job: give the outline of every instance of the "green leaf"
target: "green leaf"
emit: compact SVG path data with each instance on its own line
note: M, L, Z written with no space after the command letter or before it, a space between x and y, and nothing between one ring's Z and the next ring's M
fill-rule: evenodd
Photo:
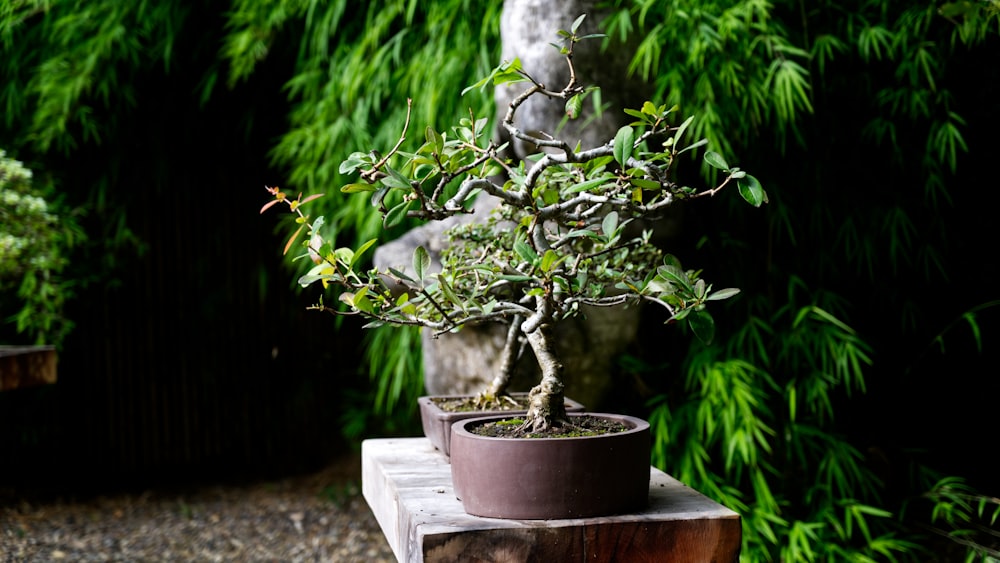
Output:
M673 140L673 146L675 147L679 146L679 143L681 138L694 119L694 116L690 116L678 127L674 135Z
M425 130L425 138L428 143L434 146L434 151L438 154L442 153L444 146L444 140L441 134L440 134L428 125Z
M341 187L341 193L348 193L373 192L377 190L377 186L371 184L365 183L352 183Z
M575 20L571 26L570 30L572 34L576 34L577 31L584 20L587 14L582 14Z
M334 252L334 255L337 261L345 265L349 265L353 263L355 254L353 250L346 247L337 248Z
M715 152L711 151L707 151L704 156L704 160L712 167L726 171L729 170L729 166L722 156Z
M538 256L534 249L523 240L518 240L514 242L513 248L520 258L529 264L534 265L538 259Z
M613 145L613 152L615 159L619 164L623 168L627 167L628 160L632 155L634 148L635 133L632 127L628 126L623 126L616 134Z
M362 254L373 245L376 243L377 239L371 239L365 243L360 246L354 253L349 265L352 269Z
M354 152L345 160L339 165L339 174L350 174L371 160L362 152Z
M609 174L604 174L599 177L593 178L579 183L573 184L565 191L570 194L586 191L604 184L611 180L613 176Z
M389 186L381 186L374 192L372 194L370 201L372 207L380 208L381 210L383 203L384 199L389 190Z
M740 194L747 202L756 207L768 201L767 196L760 183L753 175L747 175L737 179L737 184Z
M463 301L459 297L452 287L441 277L439 276L438 280L441 291L449 301L460 308L464 312L466 311L466 307Z
M528 282L533 280L532 276L518 275L512 275L505 274L497 276L497 278L503 280L517 283L524 282Z
M571 97L565 104L565 114L571 119L575 119L579 116L582 109L582 95L577 94Z
M431 259L426 249L422 246L418 246L414 251L412 260L414 272L417 280L422 282L426 274L430 267Z
M703 343L707 345L711 343L714 337L715 327L713 318L706 310L699 310L694 312L687 316L688 323L693 332Z
M685 152L696 149L700 147L708 144L707 139L701 139L695 143L684 148L677 152L677 156Z
M660 183L656 181L652 180L645 179L639 178L634 178L630 180L630 183L639 188L652 191L653 190L658 190L662 187Z
M409 200L405 200L392 208L387 212L383 220L383 224L384 228L391 228L401 223L406 216L409 207L413 202Z
M619 220L618 212L610 211L604 218L602 222L602 231L605 237L609 238L609 239L615 235L618 228Z
M726 288L711 293L711 294L706 297L706 301L714 301L727 299L739 293L741 289L735 288Z
M540 265L540 269L545 273L549 273L558 262L559 255L552 249L547 249L543 257Z
M688 292L693 293L694 289L691 284L688 276L683 270L676 266L670 265L665 265L658 267L657 274L661 277L687 290Z
M400 280L412 282L415 282L415 280L403 272L394 268L389 267L388 270L391 275Z
M398 171L391 167L387 166L385 167L389 174L389 175L381 179L382 183L391 188L398 189L407 190L411 189L409 181Z

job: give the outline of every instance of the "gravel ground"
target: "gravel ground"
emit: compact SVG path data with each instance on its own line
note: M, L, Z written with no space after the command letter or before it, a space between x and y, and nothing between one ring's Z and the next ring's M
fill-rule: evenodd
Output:
M233 486L208 486L172 491L151 490L133 494L100 495L84 499L24 498L9 490L0 492L0 562L101 561L155 562L177 561L302 562L392 562L396 560L360 491L360 456L350 455L313 474L270 482Z

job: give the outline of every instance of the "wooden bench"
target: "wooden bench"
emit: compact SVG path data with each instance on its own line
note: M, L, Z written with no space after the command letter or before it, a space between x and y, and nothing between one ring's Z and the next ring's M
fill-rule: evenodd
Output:
M738 560L741 540L741 524L739 515L656 469L651 467L650 502L646 510L633 514L594 518L544 521L488 519L467 515L453 493L449 461L424 438L367 439L362 445L362 492L399 562L511 562L542 561L547 563L568 562L730 562Z
M57 383L57 354L53 346L10 346L2 345L0 349L0 391Z

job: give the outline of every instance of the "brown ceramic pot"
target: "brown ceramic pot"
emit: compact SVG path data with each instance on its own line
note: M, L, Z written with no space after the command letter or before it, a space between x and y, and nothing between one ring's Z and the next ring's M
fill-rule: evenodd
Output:
M450 446L452 426L457 421L493 415L517 416L526 414L526 410L510 410L493 413L486 411L453 412L443 410L434 402L432 398L464 398L468 395L441 395L432 397L428 396L418 398L418 403L424 435L428 438L434 447L446 455L450 455ZM564 403L567 412L581 412L585 409L583 405L569 398L565 398ZM515 397L526 398L528 393L511 393Z
M457 422L453 425L451 441L451 466L454 489L466 512L476 516L512 519L554 519L581 518L634 512L644 508L648 500L650 473L650 428L648 422L638 418L618 414L585 413L619 421L630 427L628 431L597 436L553 438L500 438L477 436L466 428L478 421L504 419L510 416L487 417Z

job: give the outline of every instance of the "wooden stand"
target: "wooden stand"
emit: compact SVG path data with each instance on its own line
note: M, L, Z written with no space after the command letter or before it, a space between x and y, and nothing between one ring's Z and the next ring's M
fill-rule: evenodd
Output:
M57 375L57 354L53 346L0 346L0 391L56 383Z
M426 438L368 439L362 445L362 491L399 562L533 561L558 562L733 562L738 560L741 540L740 516L655 468L651 468L649 507L640 513L595 518L560 520L505 520L474 517L464 512L452 489L450 469L447 458L435 449Z

